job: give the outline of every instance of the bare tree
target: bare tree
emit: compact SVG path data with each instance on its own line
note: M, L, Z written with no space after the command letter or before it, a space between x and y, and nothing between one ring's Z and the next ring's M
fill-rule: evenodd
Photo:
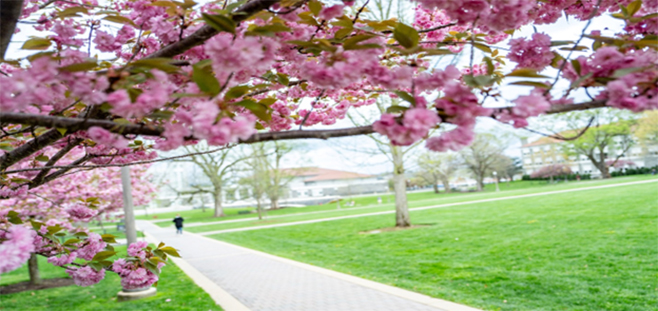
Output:
M449 193L451 190L449 181L460 166L461 161L456 154L448 153L425 152L418 157L417 163L420 170L418 176L427 182L432 183L435 193L439 193L438 184L440 181L444 187L446 193Z
M210 149L204 144L196 144L198 145L184 147L185 151L192 156L182 160L176 160L176 162L187 162L192 163L201 169L202 174L207 177L210 182L210 187L204 187L198 184L190 185L195 189L191 191L187 191L179 189L174 189L180 194L184 193L193 195L204 194L211 194L214 206L214 212L213 217L224 217L225 215L223 208L223 196L222 192L231 175L237 167L236 165L250 158L239 151L231 148L223 149L213 153L202 153Z
M484 134L478 134L471 145L463 149L460 153L467 169L471 172L477 183L477 190L482 191L484 187L484 178L491 173L494 166L506 147L502 141L495 135L486 133Z
M394 145L387 139L377 134L365 135L370 138L376 145L376 150L368 150L374 154L384 154L393 166L393 189L395 196L396 220L396 227L407 227L411 226L406 193L405 160L405 156L416 147L420 145L425 140L422 140L408 147L402 147ZM375 115L366 115L359 111L352 111L348 116L354 125L364 124L369 124L378 116L386 112L387 106L396 105L399 100L384 96L380 96L374 106L378 109ZM367 148L359 147L360 151L364 151L368 152Z

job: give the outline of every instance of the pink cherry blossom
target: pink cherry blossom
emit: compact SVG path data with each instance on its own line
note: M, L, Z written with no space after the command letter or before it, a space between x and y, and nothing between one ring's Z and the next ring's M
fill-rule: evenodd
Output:
M69 274L73 279L75 284L79 286L83 286L84 287L93 285L99 283L105 276L105 270L103 269L97 271L92 268L88 266L84 266L86 267L82 267L75 269L71 268L66 270L67 274Z

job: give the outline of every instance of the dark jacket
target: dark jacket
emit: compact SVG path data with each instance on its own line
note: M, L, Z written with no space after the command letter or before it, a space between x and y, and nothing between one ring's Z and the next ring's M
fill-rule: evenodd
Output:
M174 222L176 227L179 228L183 227L183 223L184 219L182 217L178 216L176 216L173 220L172 222Z

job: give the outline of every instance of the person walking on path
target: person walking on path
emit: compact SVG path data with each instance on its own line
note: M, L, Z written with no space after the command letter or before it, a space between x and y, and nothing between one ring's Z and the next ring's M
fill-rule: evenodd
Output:
M174 218L172 222L174 222L177 231L175 232L178 234L182 234L183 225L184 219L179 215L181 214L177 214L175 218Z

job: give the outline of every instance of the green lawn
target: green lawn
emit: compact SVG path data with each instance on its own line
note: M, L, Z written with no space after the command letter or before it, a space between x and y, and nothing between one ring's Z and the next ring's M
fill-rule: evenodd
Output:
M392 214L312 224L216 235L211 237L278 255L415 291L432 296L488 310L658 310L658 183L636 185L458 206L412 212L413 223L431 225L412 229L369 234L361 232L393 226Z
M121 290L120 279L116 274L108 272L105 279L98 284L88 287L72 286L25 292L7 295L0 295L0 310L141 310L223 310L217 306L207 293L200 288L172 262L163 268L156 295L142 300L125 302L116 302L117 292ZM0 286L29 280L27 267L25 266L14 271L0 275ZM68 277L63 268L56 267L46 262L45 258L41 257L38 261L42 278ZM125 252L125 247L117 247L116 249Z
M488 191L477 193L464 193L436 194L432 192L409 193L409 208L464 202L545 192L572 189L617 183L651 179L651 177L641 176L642 177L621 178L606 180L601 180L551 184L541 181L520 181L508 184L501 184L501 192ZM394 211L394 203L384 203L379 206L376 202L376 197L363 197L363 204L357 204L353 207L337 209L336 205L326 206L312 206L304 208L292 208L270 212L268 219L260 220L252 216L240 222L223 222L227 220L232 220L238 218L228 218L221 220L211 218L217 223L195 227L187 227L186 230L192 232L200 232L267 225L323 218L362 214L384 211ZM157 223L162 226L172 226L168 223ZM186 218L186 224L190 224Z

